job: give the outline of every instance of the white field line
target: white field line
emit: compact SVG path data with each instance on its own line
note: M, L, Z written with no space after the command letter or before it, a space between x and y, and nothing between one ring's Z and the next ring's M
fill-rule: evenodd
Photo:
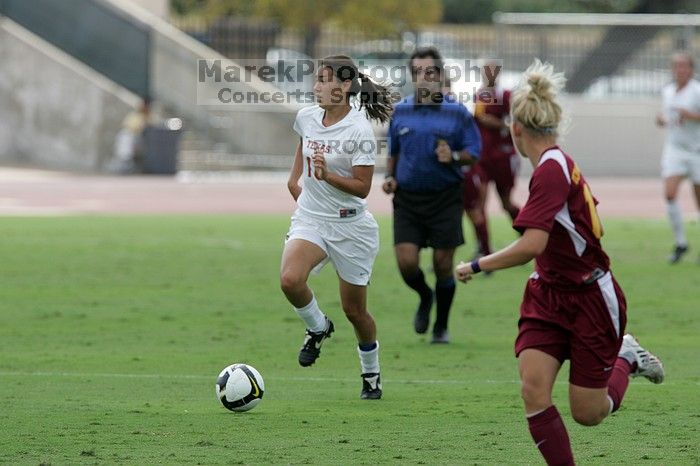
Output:
M190 379L215 381L217 377L213 376L186 374L146 374L124 373L90 373L68 372L52 372L38 371L34 372L16 371L0 371L0 377L56 377L79 378L114 378L137 379ZM504 384L518 384L519 380L490 380L466 381L462 380L446 379L404 380L387 378L385 382L404 384L451 385ZM356 382L356 378L308 377L288 377L266 376L265 380L294 381L333 382L346 382L351 383Z
M190 379L215 381L215 376L184 374L147 374L125 373L90 373L68 372L51 372L37 371L33 372L17 371L0 371L0 377L55 377L78 378L114 378L137 379ZM518 379L504 380L489 379L468 381L451 379L422 379L418 380L385 378L384 383L427 385L511 385L520 383ZM266 376L265 379L282 381L338 382L352 383L356 382L356 378L310 377L288 377ZM640 383L634 385L650 387L654 385L647 383ZM568 384L564 378L557 381L556 384ZM663 385L675 385L676 381L666 381ZM689 382L688 385L700 385L700 382Z

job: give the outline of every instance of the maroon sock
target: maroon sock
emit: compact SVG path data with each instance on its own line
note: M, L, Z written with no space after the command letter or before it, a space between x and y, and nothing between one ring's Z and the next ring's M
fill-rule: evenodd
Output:
M617 359L613 367L611 376L608 382L608 394L613 402L613 407L612 412L617 411L620 407L627 388L629 383L629 376L633 369L632 365L625 358L617 358Z
M489 245L488 227L486 222L479 224L474 226L475 232L479 246L479 252L484 255L487 255L491 253L490 244Z
M532 437L548 465L574 465L573 454L571 448L568 434L562 419L555 406L553 405L542 412L527 418L530 432Z

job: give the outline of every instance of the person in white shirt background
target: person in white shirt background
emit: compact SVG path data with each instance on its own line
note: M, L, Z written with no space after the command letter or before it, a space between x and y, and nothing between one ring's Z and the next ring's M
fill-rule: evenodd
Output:
M689 178L693 185L697 205L700 212L700 82L693 78L694 70L694 60L688 52L677 52L672 56L671 67L673 82L664 87L662 92L663 108L656 118L657 125L668 128L662 158L662 174L669 218L675 238L675 246L669 260L672 264L677 263L688 250L688 243L684 229L681 211L677 199L680 184L685 178Z
M328 260L334 265L339 281L341 305L356 334L362 374L361 399L380 399L382 392L375 321L367 309L367 287L379 246L378 224L367 210L365 199L370 190L374 169L377 147L370 119L385 123L389 118L392 108L388 89L375 83L359 71L353 61L347 56L340 55L325 58L319 63L314 91L318 104L298 111L294 127L300 138L288 183L289 191L297 203L283 251L280 274L280 284L285 295L307 327L304 342L299 354L299 365L306 367L312 365L319 356L322 342L334 332L334 324L321 310L314 294L307 283L310 272L319 270Z

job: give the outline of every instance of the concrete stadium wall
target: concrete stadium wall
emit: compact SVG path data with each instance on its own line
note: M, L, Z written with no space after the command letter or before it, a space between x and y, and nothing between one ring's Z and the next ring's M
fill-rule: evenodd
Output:
M128 0L146 10L163 19L168 19L170 12L170 0Z
M0 68L0 163L80 171L100 171L112 155L115 136L125 115L138 104L138 98L100 75L88 67L6 18L0 18L0 58L3 64Z
M197 63L199 58L212 59L225 59L212 50L187 37L181 37L156 32L152 34L151 88L153 97L187 122L192 125L209 140L226 144L226 151L230 153L266 156L271 155L293 155L297 138L292 128L297 108L289 105L275 104L263 104L244 110L237 109L235 105L202 105L197 103ZM276 91L274 87L260 83L246 83L242 82L228 85L235 92L253 92ZM202 94L211 94L216 91L203 91Z
M664 130L655 126L655 116L660 107L660 98L625 98L598 100L569 95L561 99L567 127L560 139L560 146L575 159L585 176L624 177L660 177L660 161L665 135ZM523 159L520 170L520 176L528 178L532 171L529 162Z
M563 100L564 110L570 117L569 129L562 139L562 146L574 156L584 173L590 176L658 176L660 171L659 167L665 132L655 125L655 116L660 108L660 98L591 100L575 96L570 96Z
M137 102L137 97L4 17L0 19L0 99L0 162L77 170L99 171L112 153L113 140L123 117ZM291 129L296 108L290 105L265 104L264 111L243 111L221 106L197 105L197 59L224 59L219 54L127 0L94 0L110 7L124 17L148 26L151 32L151 85L153 97L170 113L184 118L187 129L196 129L204 139L223 144L227 153L247 154L251 157L293 155L295 135ZM570 127L562 139L562 146L574 156L585 173L591 176L657 176L664 132L654 126L654 116L659 107L658 98L590 100L575 95L564 98L564 107L571 120ZM275 89L263 82L239 83L234 90L262 92ZM522 174L527 175L531 170L523 164ZM214 153L211 146L203 149L207 153Z
M226 145L226 151L234 154L269 155L293 155L296 137L292 128L297 106L284 104L266 104L260 106L260 110L242 111L233 106L218 105L214 106L200 105L197 101L197 64L199 59L227 59L222 55L199 42L173 26L127 0L97 0L132 17L133 21L139 21L149 26L151 33L151 57L150 84L152 97L174 114L184 119L186 124L192 126L209 140ZM255 78L249 82L231 83L230 88L235 92L253 92L277 91L276 87ZM213 91L200 89L201 93L211 95Z

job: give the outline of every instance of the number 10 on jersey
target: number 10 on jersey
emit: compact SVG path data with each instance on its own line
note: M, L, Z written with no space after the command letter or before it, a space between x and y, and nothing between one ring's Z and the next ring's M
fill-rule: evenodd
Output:
M317 180L321 180L321 179L316 172L313 167L312 162L312 157L307 156L306 158L305 156L307 163L307 176L310 177L313 175Z

